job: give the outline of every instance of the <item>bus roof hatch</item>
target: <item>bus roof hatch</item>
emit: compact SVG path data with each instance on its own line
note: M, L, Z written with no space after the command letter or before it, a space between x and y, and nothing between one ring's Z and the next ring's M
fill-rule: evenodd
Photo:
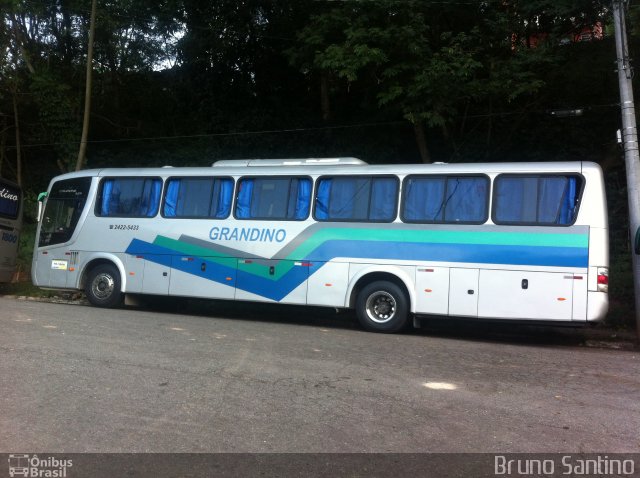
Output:
M220 160L216 161L211 165L214 167L263 166L311 166L316 165L320 166L341 165L363 165L367 164L366 162L354 157L337 157L335 158L312 158L272 159L248 159Z

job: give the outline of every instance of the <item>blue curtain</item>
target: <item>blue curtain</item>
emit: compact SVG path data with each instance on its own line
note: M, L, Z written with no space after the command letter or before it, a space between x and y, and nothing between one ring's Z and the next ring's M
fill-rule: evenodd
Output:
M356 192L356 180L353 178L334 178L331 190L329 208L329 219L352 219Z
M143 180L142 185L142 191L140 197L140 201L137 203L137 209L138 210L134 211L132 206L136 204L133 200L134 196L132 194L132 203L131 207L129 211L127 211L128 215L135 216L146 216L148 213L151 205L150 202L151 191L152 185L151 181ZM129 183L130 189L134 189L132 187L133 180Z
M141 195L141 200L137 211L132 210L128 211L128 215L135 216L143 216L152 217L156 215L161 193L161 181L157 180L144 180Z
M250 210L248 218L282 218L286 217L286 200L289 193L287 187L283 192L281 188L283 184L289 186L291 180L264 178L258 178L253 180L252 195L250 203Z
M431 222L438 222L442 220L444 211L445 178L410 178L406 183L406 187L403 211L403 219L408 221Z
M162 190L162 181L157 179L112 178L104 181L102 188L102 197L100 215L105 216L126 216L130 217L141 216L153 217L158 213L159 206Z
M220 187L218 197L217 206L214 217L220 219L228 217L230 213L233 191L233 181L229 179L221 179L216 182L220 184Z
M254 180L250 179L245 179L240 182L238 196L236 206L236 217L242 219L247 219L251 217L251 212L250 210L253 187Z
M112 210L111 205L112 198L113 192L114 180L108 179L103 182L102 201L100 213L101 216L109 216Z
M151 187L151 195L146 216L149 217L153 217L157 214L159 207L162 190L162 181L157 179L153 179Z
M567 188L561 208L559 219L559 224L566 225L572 223L574 219L577 195L577 179L574 177L569 177L568 180Z
M298 220L302 220L306 219L309 213L311 198L311 188L312 182L308 179L299 179L297 187L297 198L295 202L295 210L293 219Z
M261 178L259 179L243 179L240 184L236 205L236 217L240 219L261 218L297 220L305 219L308 215L310 208L312 182L305 178ZM225 181L225 191L231 192L232 188L232 181ZM224 207L228 208L231 199L226 192L228 200L223 203Z
M330 179L323 179L319 181L317 188L315 211L315 217L319 220L329 220L329 200L331 192L332 180Z
M578 188L578 177L554 176L552 177L545 177L497 178L495 190L495 201L496 221L500 222L552 224L566 225L571 223L574 219Z
M524 222L526 218L526 210L524 201L525 197L525 178L507 178L498 178L495 185L495 211L496 219L500 222Z
M165 196L163 211L164 217L206 217L225 218L229 216L233 192L233 181L229 179L205 178L181 178L168 181ZM210 201L208 208L203 207Z
M398 184L398 180L391 178L375 178L372 186L369 217L370 220L387 221L394 221L396 214L395 206L397 202Z
M163 212L164 216L169 217L176 217L176 209L180 187L180 180L169 180L167 188Z
M549 223L558 224L560 220L560 210L567 183L566 177L554 177L552 178L539 178L539 185L538 210L537 221L541 223Z
M487 179L483 178L465 177L458 178L449 178L447 182L447 190L444 220L447 222L477 222L484 221L486 215L487 195Z

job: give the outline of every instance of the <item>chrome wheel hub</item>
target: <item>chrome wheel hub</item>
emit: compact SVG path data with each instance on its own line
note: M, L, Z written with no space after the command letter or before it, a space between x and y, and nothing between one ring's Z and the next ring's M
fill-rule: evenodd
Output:
M396 301L392 295L385 291L377 291L368 296L366 303L366 309L368 317L374 322L379 323L384 323L388 322L394 318L396 310Z
M94 296L99 299L107 299L113 294L115 286L115 282L112 276L106 273L101 273L95 277L91 285L91 290Z

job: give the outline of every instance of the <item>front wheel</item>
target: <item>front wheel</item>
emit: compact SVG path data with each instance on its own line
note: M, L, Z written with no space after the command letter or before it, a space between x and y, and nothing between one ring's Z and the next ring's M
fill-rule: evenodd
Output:
M90 271L85 288L86 297L92 305L96 306L109 308L118 306L122 303L121 280L119 272L117 268L110 264L102 264L95 267Z
M356 306L356 311L359 321L364 328L371 331L392 333L397 332L406 327L409 319L408 308L408 302L405 292L397 285L391 282L383 281L378 281L367 285L360 292L357 297Z

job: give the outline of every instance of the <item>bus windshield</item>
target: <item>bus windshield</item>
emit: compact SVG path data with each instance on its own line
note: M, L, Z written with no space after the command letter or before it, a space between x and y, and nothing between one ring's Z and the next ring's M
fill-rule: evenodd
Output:
M39 241L39 246L45 246L64 243L69 241L75 229L86 202L92 178L76 178L56 182L52 187L46 204L41 226Z

